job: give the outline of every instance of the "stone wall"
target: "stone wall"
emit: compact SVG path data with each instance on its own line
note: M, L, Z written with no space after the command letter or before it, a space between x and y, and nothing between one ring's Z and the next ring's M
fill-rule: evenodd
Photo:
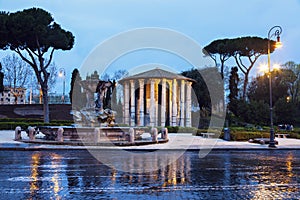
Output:
M39 104L26 104L22 105L0 105L0 118L29 118L42 119L43 117L43 105ZM73 118L70 112L72 108L71 104L51 104L49 105L50 115L50 120L73 120Z

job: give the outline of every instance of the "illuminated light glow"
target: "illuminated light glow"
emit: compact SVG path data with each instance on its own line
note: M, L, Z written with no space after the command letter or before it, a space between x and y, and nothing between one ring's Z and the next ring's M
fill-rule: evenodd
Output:
M283 46L281 42L276 42L275 44L275 48L281 48Z
M269 70L269 69L267 64L263 64L259 66L259 71L261 72L265 72L266 74Z
M273 67L274 70L280 70L280 68L281 68L279 64L274 64Z

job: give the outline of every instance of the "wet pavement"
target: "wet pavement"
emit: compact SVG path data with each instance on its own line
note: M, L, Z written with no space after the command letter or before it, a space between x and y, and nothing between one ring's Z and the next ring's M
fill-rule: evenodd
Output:
M175 155L177 151L161 151L150 156L152 160L135 157L135 154L144 154L144 152L132 152L127 158L129 167L137 167L138 171L123 171L117 166L103 164L102 160L98 160L86 150L71 150L21 151L1 150L0 155L0 181L1 199L124 199L300 199L300 152L295 150L267 151L258 151L254 150L248 151L213 151L203 158L199 158L197 151L186 152L171 163L165 166L160 164ZM145 171L145 166L153 166L154 171ZM121 160L117 150L113 160ZM165 156L164 160L160 159L161 155ZM100 151L101 154L106 154L106 151ZM157 168L154 166L162 166Z
M203 149L212 150L229 150L240 149L265 150L269 150L268 146L267 144L263 145L255 143L250 143L246 141L239 142L233 141L227 141L217 138L213 139L209 138L205 138L198 136L194 136L188 133L180 134L182 133L169 134L169 142L160 144L155 144L136 146L119 147L112 145L111 147L107 146L81 146L59 145L38 144L30 143L25 143L18 141L14 141L14 131L10 130L5 131L0 131L0 149L19 149L24 150L47 149L84 149L88 148L93 149L95 148L100 149L116 149L139 150L147 150L145 151L162 149L171 150L175 150L179 149L186 150L199 150ZM289 150L292 149L296 150L300 150L300 139L284 138L276 138L280 145L277 145L277 149L285 149ZM27 135L23 130L22 137L25 140L29 140ZM36 136L39 137L43 137L43 133Z
M208 139L188 134L170 134L169 143L129 147L91 147L81 146L34 144L14 141L14 131L0 131L0 188L1 192L0 199L133 199L300 199L300 140L284 138L275 138L280 142L276 149L271 149L266 145L255 144L246 142L230 142L219 139ZM26 139L26 134L22 133L22 137Z

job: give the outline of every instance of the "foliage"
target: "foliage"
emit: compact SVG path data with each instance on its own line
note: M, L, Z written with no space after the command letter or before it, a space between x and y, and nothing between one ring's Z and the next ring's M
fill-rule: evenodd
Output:
M228 106L230 111L236 114L237 110L237 104L239 89L238 90L239 79L240 81L238 74L238 68L236 67L232 67L229 79L229 90L230 92L228 96L229 100L229 106Z
M24 130L28 128L30 126L34 127L37 126L69 126L74 123L73 121L57 120L53 120L49 123L45 123L41 120L33 119L16 119L18 118L14 119L5 118L1 119L0 120L0 130L13 130L18 126L22 126L20 127Z
M189 133L196 134L198 130L197 128L191 127L187 127L171 126L166 126L166 129L167 127L169 133Z
M113 75L109 75L108 73L105 73L101 75L101 80L107 81L114 80L118 81L119 80L126 77L129 74L127 70L123 69L122 69L115 71Z
M247 90L248 80L249 74L255 63L260 56L268 53L268 39L265 39L257 37L240 37L242 38L237 38L232 40L232 44L231 45L230 50L232 53L237 65L241 71L244 75L243 95L243 99L245 99ZM276 42L271 40L270 43L270 50L271 54L275 49L275 46ZM241 59L246 56L245 60ZM245 63L248 62L248 65Z
M3 92L4 90L4 83L3 85L4 79L4 73L2 71L2 65L0 61L0 92Z
M285 98L281 98L276 102L274 111L275 115L275 119L274 121L279 124L300 124L300 117L299 104L298 104L294 102L287 102Z
M238 131L240 132L231 131L230 134L231 140L234 141L248 141L249 139L260 138L268 138L270 137L270 133L268 132L261 132L257 131L253 132L247 131Z
M232 56L235 60L237 65L240 70L244 75L243 96L245 100L248 81L248 77L250 72L258 58L262 55L267 54L268 50L268 39L264 39L259 37L251 37L242 37L231 39L219 39L212 42L204 48L204 53L212 58L217 65L217 59L216 55L219 55L220 60L221 64L221 71L222 79L224 76L224 62ZM270 40L270 52L272 53L275 49L275 41ZM245 60L242 59L245 57Z
M212 42L208 45L203 48L203 52L206 56L210 56L214 61L216 65L217 66L218 66L217 57L217 55L219 55L220 63L220 69L222 80L224 77L224 64L232 55L230 51L229 52L227 46L228 48L230 41L230 39L220 39Z
M216 70L215 68L206 68L204 69L193 69L186 71L182 72L181 75L192 79L196 81L192 84L192 106L208 113L205 117L209 116L211 112L211 109L212 105L217 105L223 98L224 97L222 92L219 91L224 91L223 86L224 85L222 81L218 82L215 81L220 79L215 77L220 75ZM214 99L215 101L214 103L211 98L212 94L215 97ZM208 87L210 87L210 91L208 91Z
M249 88L248 93L247 95L250 101L262 101L266 103L269 103L270 96L269 93L269 78L267 74L262 75L264 76L259 76L253 79L253 80L250 84ZM275 105L278 100L282 98L286 98L288 95L288 88L289 84L287 80L289 73L287 70L276 70L278 71L273 71L271 72L272 82L272 105Z
M27 9L13 13L1 12L0 15L0 49L6 50L8 49L15 52L26 62L32 67L42 90L44 107L44 121L49 122L48 87L48 83L50 74L49 70L49 66L52 60L53 56L55 50L70 50L74 44L74 37L71 32L62 29L59 24L55 23L50 13L40 8L30 8L32 9ZM49 59L46 60L47 52Z
M288 84L288 92L291 98L291 101L294 102L300 102L300 64L296 64L295 62L289 61L282 66L286 71L287 72L286 81Z
M235 105L236 107L234 115L238 120L243 122L255 124L266 125L269 123L269 108L268 104L267 104L262 101L255 101L247 102L243 100L239 99L240 100L237 100Z
M287 137L291 138L300 139L300 133L293 132L289 132L291 133L287 133L290 135Z
M194 69L190 69L192 70L185 71L180 74L188 78L190 78L196 81L196 82L192 84L192 88L194 92L192 95L192 105L195 107L201 107L199 108L206 107L211 107L210 98L209 94L208 89L204 80L202 76L199 71L200 70Z
M78 69L74 69L72 73L71 81L70 85L71 84L69 95L71 103L72 103L73 108L80 108L84 106L86 102L86 99L84 94L82 93L80 84L81 80L82 80Z

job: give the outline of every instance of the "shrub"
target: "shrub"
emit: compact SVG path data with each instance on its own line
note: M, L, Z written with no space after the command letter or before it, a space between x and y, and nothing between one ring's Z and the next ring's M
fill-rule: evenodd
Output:
M169 133L189 133L196 134L198 130L197 128L193 127L186 127L172 126L168 126L165 128L167 128ZM160 129L159 127L158 129Z
M255 131L230 131L231 140L236 141L248 141L249 139L260 138L269 138L270 136L271 135L267 132Z
M37 126L68 126L72 124L72 122L70 121L54 121L50 123L46 123L39 121L31 122L33 121L20 121L16 120L18 121L12 121L0 122L0 130L13 130L18 126L19 126L24 130L25 130L30 126L34 127Z
M291 133L287 133L290 135L287 137L292 138L300 139L300 133L293 132L289 132Z

